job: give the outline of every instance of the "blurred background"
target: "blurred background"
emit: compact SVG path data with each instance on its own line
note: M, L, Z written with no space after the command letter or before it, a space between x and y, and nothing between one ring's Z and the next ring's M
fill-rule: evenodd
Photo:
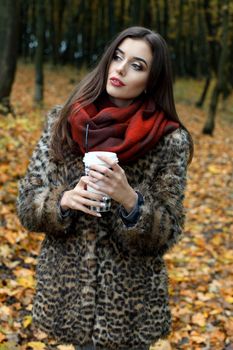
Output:
M174 79L185 78L190 78L201 81L201 86L198 90L195 103L201 108L205 102L208 91L210 90L209 117L204 129L206 133L212 133L214 126L214 119L220 98L225 102L233 91L233 3L229 0L114 0L49 0L45 1L33 0L0 0L0 100L2 104L1 110L6 113L10 110L9 99L18 61L25 65L35 63L35 94L34 99L39 102L43 100L43 65L48 63L52 66L65 66L69 64L80 70L84 68L91 69L111 39L120 31L129 26L136 25L146 26L160 33L166 40L169 46L173 68ZM78 81L78 76L73 75L74 83Z
M175 100L179 116L193 136L195 147L194 158L188 172L188 182L185 203L187 217L183 240L165 257L170 277L170 301L173 318L173 325L170 341L172 349L203 350L233 350L233 281L232 277L233 261L232 233L233 229L233 142L232 134L233 114L233 1L227 0L36 0L0 0L0 350L17 349L33 349L38 350L49 349L72 350L73 346L57 345L44 334L33 327L31 312L35 285L35 268L43 234L28 233L20 224L16 214L15 206L18 180L24 175L33 150L39 138L48 111L54 104L63 104L75 86L89 70L93 68L110 40L125 27L136 25L145 26L160 33L168 43L173 69Z

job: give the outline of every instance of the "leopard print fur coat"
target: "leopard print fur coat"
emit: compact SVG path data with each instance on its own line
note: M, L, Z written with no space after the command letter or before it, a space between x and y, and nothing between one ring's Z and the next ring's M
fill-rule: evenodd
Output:
M51 156L49 150L51 135L51 125L57 117L61 107L57 106L49 114L45 129L35 149L25 177L20 180L17 204L18 215L23 225L30 231L45 233L37 265L37 285L33 308L33 318L38 327L54 338L60 343L83 344L93 341L97 348L120 349L143 349L159 339L168 336L170 325L170 313L168 304L167 273L163 257L164 253L178 241L181 235L184 222L184 212L183 205L189 144L187 131L180 128L164 137L149 153L132 165L123 166L129 182L133 188L143 194L144 200L139 221L132 227L126 227L118 213L118 204L114 202L111 211L103 214L101 219L74 210L66 217L62 217L59 204L63 191L73 189L83 174L82 156L67 153L65 162L55 162Z

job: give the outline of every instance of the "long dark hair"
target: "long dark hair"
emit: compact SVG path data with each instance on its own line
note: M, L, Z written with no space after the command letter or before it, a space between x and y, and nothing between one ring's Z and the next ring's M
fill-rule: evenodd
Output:
M122 31L112 42L107 48L95 69L90 72L75 88L66 102L61 111L59 117L54 124L52 132L52 138L51 147L52 153L55 159L60 160L64 160L64 149L67 148L71 151L75 150L76 146L71 136L70 125L68 122L68 117L71 107L75 102L79 102L81 107L83 107L93 102L105 91L109 67L112 61L115 51L123 40L127 38L140 39L145 41L149 44L153 54L153 58L146 90L146 94L153 98L157 106L162 109L171 120L179 122L181 126L188 132L190 141L190 154L189 161L190 163L193 155L193 143L191 135L179 119L176 110L174 101L172 77L171 65L168 48L164 39L157 33L143 27L131 27Z

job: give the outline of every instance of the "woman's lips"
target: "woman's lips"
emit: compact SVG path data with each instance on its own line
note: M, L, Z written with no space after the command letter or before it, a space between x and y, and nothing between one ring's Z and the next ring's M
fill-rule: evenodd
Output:
M121 87L126 85L120 80L117 78L113 77L109 79L111 80L110 81L112 85L116 87Z

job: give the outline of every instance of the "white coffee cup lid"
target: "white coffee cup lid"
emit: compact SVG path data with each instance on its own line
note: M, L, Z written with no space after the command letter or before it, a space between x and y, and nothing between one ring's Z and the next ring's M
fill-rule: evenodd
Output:
M118 162L118 158L116 153L112 152L102 151L93 151L91 152L85 153L83 160L83 161L86 165L95 163L97 164L101 164L106 165L106 163L98 158L98 154L100 156L105 156L109 158L117 163Z

